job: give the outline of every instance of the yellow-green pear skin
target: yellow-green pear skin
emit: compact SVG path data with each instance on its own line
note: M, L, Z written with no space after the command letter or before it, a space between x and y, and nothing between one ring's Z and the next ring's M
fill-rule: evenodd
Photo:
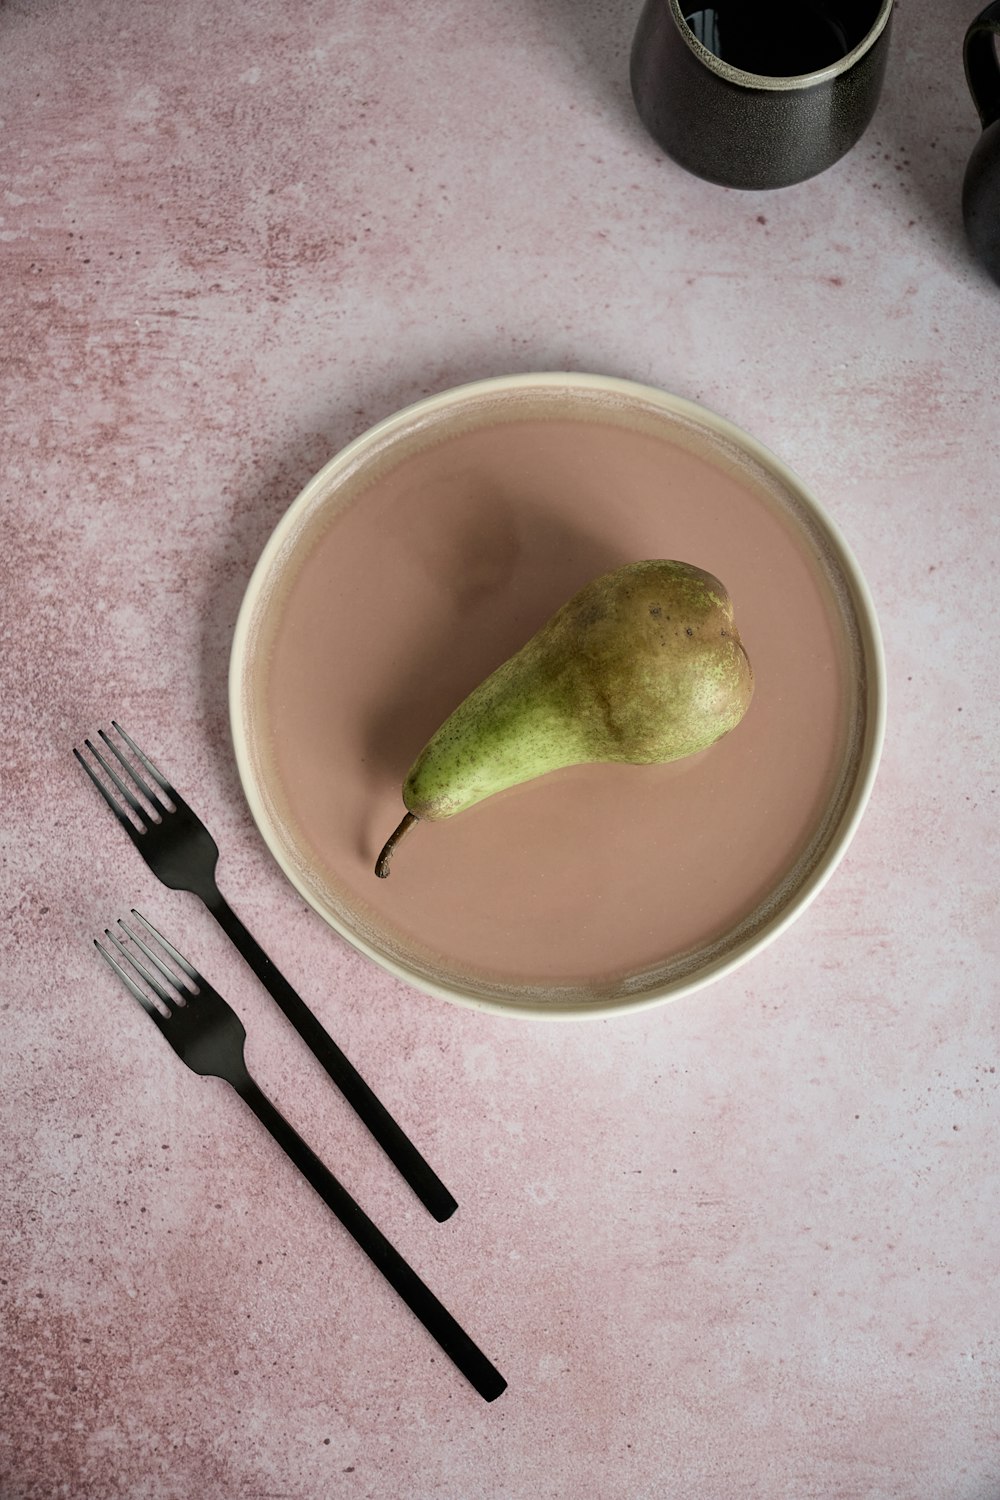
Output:
M383 851L375 870L384 877L395 842L415 822L447 819L500 791L570 765L595 762L666 763L705 749L735 727L745 714L753 694L753 672L734 621L732 603L723 584L710 573L680 561L648 560L630 563L587 584L526 643L463 700L420 752L402 787L407 815Z

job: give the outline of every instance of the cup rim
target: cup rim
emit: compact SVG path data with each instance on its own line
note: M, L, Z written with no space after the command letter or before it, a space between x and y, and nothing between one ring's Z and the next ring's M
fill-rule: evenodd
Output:
M752 87L772 92L786 92L814 87L832 80L851 69L858 60L870 50L886 28L893 8L894 0L883 0L875 21L863 39L849 52L835 63L809 73L785 76L758 74L732 66L712 52L700 42L684 17L679 0L668 0L672 16L683 39L698 60L718 76L741 87Z

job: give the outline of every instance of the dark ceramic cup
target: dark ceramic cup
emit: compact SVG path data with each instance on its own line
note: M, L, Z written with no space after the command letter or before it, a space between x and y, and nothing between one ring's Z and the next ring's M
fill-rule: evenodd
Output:
M967 31L964 44L965 69L969 87L983 126L983 132L969 160L964 178L962 200L963 216L969 241L974 253L996 281L1000 284L1000 69L996 48L1000 32L1000 0L996 0L983 10Z
M773 189L800 182L829 168L859 140L875 112L886 67L893 0L719 0L707 7L702 0L645 0L631 51L631 85L637 111L645 127L667 154L692 173L715 183L742 189Z

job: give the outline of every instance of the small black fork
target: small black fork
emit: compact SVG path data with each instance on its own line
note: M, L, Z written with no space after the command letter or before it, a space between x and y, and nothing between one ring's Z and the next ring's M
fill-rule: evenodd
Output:
M143 778L104 729L97 731L111 758L88 739L84 742L92 762L74 748L74 754L154 874L168 887L191 892L201 899L376 1140L435 1219L442 1223L456 1210L457 1201L346 1056L226 902L215 879L219 850L209 831L167 779L117 722L112 720L114 730L148 775ZM92 760L103 770L110 786L99 777Z
M506 1387L506 1380L251 1078L244 1056L245 1030L237 1014L203 976L135 909L131 914L143 930L138 931L119 921L124 942L109 929L104 930L109 947L95 940L98 950L151 1018L182 1061L195 1073L224 1079L240 1095L366 1254L477 1392L487 1401L495 1400ZM151 937L172 963L172 969L146 939Z

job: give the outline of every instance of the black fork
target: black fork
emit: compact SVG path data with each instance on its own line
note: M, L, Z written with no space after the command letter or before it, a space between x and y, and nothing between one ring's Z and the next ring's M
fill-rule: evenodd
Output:
M114 730L148 774L146 781L102 728L97 733L113 759L109 760L89 738L84 744L112 785L102 782L91 763L74 747L74 754L154 874L168 887L191 892L201 899L376 1140L436 1220L445 1221L458 1206L455 1199L359 1073L223 898L215 879L219 848L205 826L167 779L117 722L112 721Z
M255 1083L247 1069L244 1054L245 1030L238 1016L201 974L135 909L131 914L174 964L172 969L139 933L122 921L118 922L129 947L107 928L104 935L118 956L95 939L95 945L184 1062L194 1073L226 1080L242 1098L447 1355L487 1402L496 1399L507 1386L503 1377L399 1253ZM152 991L152 996L141 986L139 979Z

